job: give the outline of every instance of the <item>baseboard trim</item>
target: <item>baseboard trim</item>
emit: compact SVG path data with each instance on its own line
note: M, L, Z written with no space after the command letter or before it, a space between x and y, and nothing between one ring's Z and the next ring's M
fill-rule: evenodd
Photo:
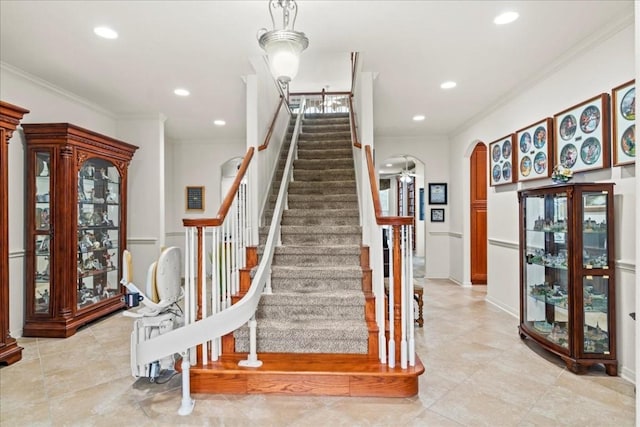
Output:
M131 237L127 239L127 244L130 245L153 245L157 243L158 239L159 238L153 237Z
M519 314L515 312L514 312L505 305L501 303L487 295L485 298L485 301L501 310L517 319L519 319Z
M626 367L621 367L620 372L620 377L636 385L636 374L634 370L632 370L625 366Z

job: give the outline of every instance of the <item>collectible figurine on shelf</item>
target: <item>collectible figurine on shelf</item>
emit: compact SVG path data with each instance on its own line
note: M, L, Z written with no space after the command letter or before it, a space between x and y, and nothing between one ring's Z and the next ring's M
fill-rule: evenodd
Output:
M44 161L39 155L37 159L38 167L38 171L37 175L42 177L46 177L49 176L49 170L48 163L45 159Z
M95 169L93 165L89 163L88 165L83 166L80 172L80 176L86 178L93 178Z
M113 265L112 256L114 255L110 254L107 250L103 256L103 257L105 261L105 267L108 268L112 268L115 266Z
M37 297L37 302L39 305L43 305L48 306L49 304L50 297L48 289L44 289L43 291L38 291L39 297L38 299Z
M40 227L41 229L45 229L49 228L49 223L50 219L49 210L48 208L45 208L40 211Z
M107 233L104 233L101 241L102 247L106 249L109 249L113 246L111 241L109 238Z
M110 179L105 168L100 168L97 176L98 178L103 179L108 181Z
M118 202L116 193L112 193L109 189L107 189L106 196L106 202L112 204L117 204Z

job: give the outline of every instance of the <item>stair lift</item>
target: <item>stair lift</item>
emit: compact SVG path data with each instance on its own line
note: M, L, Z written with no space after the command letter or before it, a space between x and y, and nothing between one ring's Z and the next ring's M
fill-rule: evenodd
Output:
M184 292L181 282L181 258L180 249L176 247L170 247L163 250L157 261L153 262L148 269L147 274L145 291L140 290L132 281L132 260L131 253L127 250L123 250L123 277L120 283L126 287L125 301L130 308L142 305L137 311L124 311L124 315L135 319L131 336L131 370L134 377L148 377L150 382L155 382L162 372L174 370L175 358L171 356L143 365L137 363L137 348L138 344L182 326L184 322L184 314L178 303L184 298Z

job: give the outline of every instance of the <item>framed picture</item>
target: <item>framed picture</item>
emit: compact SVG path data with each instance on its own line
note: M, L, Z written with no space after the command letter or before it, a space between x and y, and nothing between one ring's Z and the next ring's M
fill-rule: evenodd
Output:
M617 87L612 90L613 114L613 162L614 166L629 164L634 163L635 159L635 109L636 105L635 98L635 80L630 81Z
M555 143L554 152L554 166L560 164L574 172L579 172L604 168L610 166L610 134L609 111L609 94L601 94L582 103L554 115L554 139Z
M552 118L546 118L516 132L516 141L518 146L517 150L516 163L518 167L518 181L525 181L543 178L548 178L551 174L552 168L551 164L553 157L553 139L552 126L553 122Z
M431 222L444 222L445 220L445 210L441 208L432 208L431 211Z
M430 205L436 205L440 204L447 205L447 183L428 183L429 192L428 196Z
M185 191L186 199L186 211L204 211L204 186L187 186Z
M514 152L513 148L515 144L515 134L511 134L489 144L490 156L490 185L493 186L514 183L516 178L515 178L516 171L513 167L514 159Z

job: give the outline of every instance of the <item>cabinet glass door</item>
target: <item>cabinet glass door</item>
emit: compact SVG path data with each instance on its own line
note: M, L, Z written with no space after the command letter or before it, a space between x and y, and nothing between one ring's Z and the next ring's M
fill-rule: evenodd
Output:
M609 319L608 314L609 300L608 296L609 282L609 276L585 276L583 282L583 319L584 329L583 333L584 343L583 352L589 353L610 355L609 338Z
M46 314L50 313L51 278L50 273L50 257L51 253L50 249L51 235L51 206L50 202L51 188L50 168L51 166L51 156L50 152L36 152L36 173L34 174L35 184L35 230L33 230L33 235L35 239L35 261L34 265L35 269L34 273L35 283L34 289L35 293L34 298L34 305L33 309L35 314Z
M119 270L118 266L120 214L120 175L116 167L110 162L103 159L93 158L86 161L82 166L78 174L78 238L77 267L77 306L80 310L103 300L111 298L119 293Z
M569 349L569 305L571 301L568 283L568 270L567 263L570 256L568 243L567 214L567 197L565 192L560 193L526 197L524 203L526 223L524 233L524 279L523 284L526 297L523 301L525 317L524 322L529 330L540 335L549 341L565 349Z
M586 269L607 269L609 261L607 243L608 239L607 230L607 214L608 210L607 201L607 192L584 192L582 197L583 209L583 216L582 220L583 226L583 267Z

